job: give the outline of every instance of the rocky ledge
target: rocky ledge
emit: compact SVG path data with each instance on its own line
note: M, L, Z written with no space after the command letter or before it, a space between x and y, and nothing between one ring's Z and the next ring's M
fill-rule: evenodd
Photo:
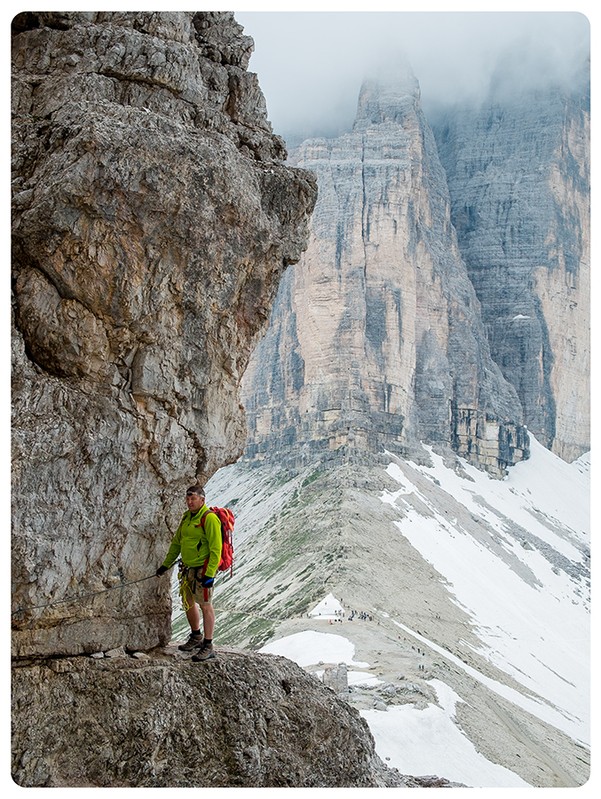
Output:
M23 787L438 787L450 784L436 777L410 778L386 767L375 753L373 737L358 712L299 666L283 657L222 648L215 659L198 665L172 645L133 657L113 651L112 657L81 657L22 662L13 670L13 780Z

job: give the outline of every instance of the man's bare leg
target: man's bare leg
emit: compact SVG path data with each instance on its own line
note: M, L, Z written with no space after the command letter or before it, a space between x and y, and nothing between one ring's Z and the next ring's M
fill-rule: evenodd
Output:
M186 615L192 631L199 630L200 628L200 610L198 604L192 600L192 603L186 612Z
M206 604L201 606L203 619L204 637L206 639L212 640L214 631L215 617L214 606Z

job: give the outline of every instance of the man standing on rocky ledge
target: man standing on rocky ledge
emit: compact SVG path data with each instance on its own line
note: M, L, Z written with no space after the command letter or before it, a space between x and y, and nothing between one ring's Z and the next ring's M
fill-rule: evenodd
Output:
M183 651L200 650L191 659L195 661L204 661L215 657L213 642L215 615L212 601L214 578L220 562L222 546L221 524L216 514L210 511L205 502L205 492L202 486L196 484L187 489L186 496L187 510L184 514L163 563L157 570L156 575L161 576L173 565L180 554L182 565L179 576L182 601L191 629L189 639L178 648ZM202 611L204 638L200 628L200 611Z

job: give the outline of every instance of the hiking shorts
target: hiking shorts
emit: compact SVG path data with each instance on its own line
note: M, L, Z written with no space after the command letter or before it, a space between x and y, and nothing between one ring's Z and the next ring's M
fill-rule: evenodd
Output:
M200 606L212 606L213 587L206 588L201 585L200 573L200 569L188 568L183 571L183 575L180 579L180 591L182 598L182 605L184 610L187 610L189 606L189 598L191 595Z

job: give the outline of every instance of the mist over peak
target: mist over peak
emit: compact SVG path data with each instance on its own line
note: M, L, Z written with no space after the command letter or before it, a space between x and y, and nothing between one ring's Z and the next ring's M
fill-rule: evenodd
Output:
M354 125L355 129L365 123L369 124L387 121L397 121L403 114L405 108L419 102L420 94L420 87L409 63L403 57L388 62L386 66L382 65L363 81L359 94L356 119Z
M360 89L366 79L392 70L389 64L404 61L409 64L419 84L422 104L426 115L459 102L478 104L487 100L492 86L498 91L555 84L566 87L587 73L590 54L590 25L585 15L574 12L240 12L235 16L256 43L249 69L258 73L274 131L288 140L317 136L333 137L352 129Z
M588 76L589 59L584 53L579 57L558 47L542 50L534 47L526 36L522 36L500 51L490 77L489 86L489 99L501 101L509 98L517 92L543 90L550 87L566 90L581 85Z

